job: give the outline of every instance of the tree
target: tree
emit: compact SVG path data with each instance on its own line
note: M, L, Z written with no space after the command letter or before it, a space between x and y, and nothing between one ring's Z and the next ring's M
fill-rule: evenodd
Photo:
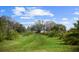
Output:
M13 36L14 38L17 34L18 33L25 32L26 31L25 27L17 22L14 22L12 19L12 18L5 16L1 16L0 19L0 41L1 41L5 39L14 39Z
M18 23L14 24L14 27L15 31L19 32L17 33L22 33L26 32L26 28L21 24Z
M52 27L48 34L50 36L55 36L62 37L64 32L66 32L66 27L64 25L60 24L57 24L53 27Z
M7 34L8 28L7 30L8 26L8 22L7 19L9 19L9 18L5 16L1 16L0 19L0 41L4 40L7 36Z
M78 22L74 24L74 28L72 28L68 31L65 33L64 34L64 40L66 44L75 45L79 45L79 21L76 21Z
M35 32L40 33L43 29L43 25L44 27L43 22L44 21L38 20L39 21L35 22L35 24L31 26L31 30L33 31L37 31Z
M79 21L78 19L77 23L74 23L74 27L78 30L79 30Z
M54 27L55 25L56 27L56 23L52 21L46 21L45 24L45 30L47 31L51 31Z

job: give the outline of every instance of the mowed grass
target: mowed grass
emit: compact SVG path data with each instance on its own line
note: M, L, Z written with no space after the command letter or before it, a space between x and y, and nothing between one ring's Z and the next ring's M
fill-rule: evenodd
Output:
M77 46L64 45L62 40L61 40L57 37L49 37L44 35L38 34L31 34L33 35L25 36L21 36L17 39L15 40L6 40L2 42L0 42L0 51L2 51L6 52L4 51L9 52L7 51L15 52L13 51L18 52L25 52L23 51L28 52L64 52L68 51L66 52L70 51L69 52L73 51L73 49Z

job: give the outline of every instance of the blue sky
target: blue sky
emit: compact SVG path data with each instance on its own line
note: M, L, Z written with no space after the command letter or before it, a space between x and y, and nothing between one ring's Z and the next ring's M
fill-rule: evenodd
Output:
M75 23L78 19L79 21L79 6L0 6L0 16L4 15L12 17L14 20L15 21L16 21L22 24L27 27L29 25L35 24L33 23L38 20L49 21L53 21L59 24L62 24L66 26L68 30L69 29L73 27L73 23Z

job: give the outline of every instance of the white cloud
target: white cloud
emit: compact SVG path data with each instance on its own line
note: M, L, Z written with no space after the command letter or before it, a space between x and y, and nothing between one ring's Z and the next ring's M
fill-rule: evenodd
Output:
M67 18L62 18L63 21L67 21L69 19Z
M19 18L24 19L33 19L33 17L31 16L22 16Z
M40 8L31 7L26 9L25 7L16 7L12 10L14 14L14 15L19 16L20 16L21 19L30 19L34 17L35 16L49 16L53 17L54 15L54 14L47 10L39 9Z
M79 12L77 11L76 11L72 14L79 15Z
M65 17L63 17L61 22L60 20L58 23L61 24L65 25L67 30L69 30L72 26L73 28L72 21Z
M79 17L73 17L73 23L76 23L79 19Z
M19 16L23 15L23 12L25 12L25 8L23 7L16 7L12 10L14 14L14 15Z
M31 10L30 13L29 11L30 15L39 16L45 16L45 15L49 16L53 16L55 15L50 12L45 10L39 9L33 9L35 10Z
M78 17L75 17L72 19L76 21L79 20L79 18Z

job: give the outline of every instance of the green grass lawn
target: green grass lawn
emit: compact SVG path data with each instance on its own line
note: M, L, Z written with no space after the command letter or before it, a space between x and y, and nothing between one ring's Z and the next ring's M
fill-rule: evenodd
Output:
M58 37L49 37L44 35L36 34L31 34L33 35L25 36L20 36L18 39L14 40L6 40L2 42L0 42L0 51L7 51L5 52L9 51L14 52L14 51L18 52L22 51L22 52L26 51L31 52L35 52L33 51L37 52L39 51L40 52L67 52L65 51L69 52L68 51L70 52L75 50L73 49L77 47L76 46L64 45L62 40L58 39Z

